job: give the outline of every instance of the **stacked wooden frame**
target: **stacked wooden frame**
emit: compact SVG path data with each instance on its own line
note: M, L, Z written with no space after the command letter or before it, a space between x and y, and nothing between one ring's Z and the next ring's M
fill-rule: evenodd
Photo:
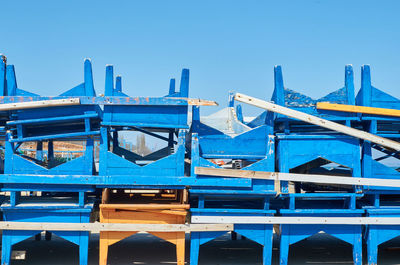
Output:
M348 136L278 114L275 118L275 132L277 139L277 163L279 172L288 173L311 173L343 175L351 177L361 177L360 146L359 139ZM362 217L363 209L357 209L357 199L362 197L360 186L351 188L321 186L299 183L289 186L288 182L281 182L281 192L280 197L284 202L279 211L280 216L311 217ZM289 108L349 126L356 126L359 120L356 114L349 113L329 113L317 110L315 106L318 101L354 105L355 101L354 95L353 72L351 65L345 67L345 87L335 91L320 99L314 100L298 92L284 88L281 66L275 66L275 87L272 99L275 103ZM316 225L282 224L280 228L280 265L288 264L289 246L321 231L343 240L353 246L353 258L354 264L362 264L362 225L354 225L344 226L338 225L326 225L322 224Z
M192 185L190 189L191 210L192 218L198 216L232 216L236 217L245 216L271 216L276 212L270 208L270 203L276 194L273 181L267 180L247 180L229 179L230 187L218 187L214 185L220 177L213 177L196 175L195 167L232 168L247 170L274 171L275 166L273 129L268 123L252 128L237 119L234 107L233 95L231 94L228 107L206 117L200 117L199 107L193 107L191 133L191 176L199 180L208 181L208 185L200 186ZM262 245L263 249L263 265L271 264L272 252L273 226L268 224L235 224L232 234L238 233ZM198 264L200 246L226 233L227 232L191 232L191 264Z
M131 105L105 105L101 129L99 176L124 177L129 181L126 185L107 185L100 207L100 223L159 224L184 224L186 220L186 214L189 207L185 193L185 183L178 180L184 178L185 142L188 126L187 122L188 102L184 100L188 97L189 87L189 70L183 68L179 92L175 92L175 79L171 80L168 96L156 98L132 98L122 92L121 77L117 77L114 85L113 66L109 65L106 69L105 98L112 98L116 101L126 101L137 102ZM125 131L136 131L166 141L166 146L160 150L144 155L136 153L121 145L119 136ZM100 265L106 265L109 246L140 231L101 231L100 236ZM183 265L185 261L185 232L165 232L159 233L151 232L156 236L176 245L177 265ZM149 198L149 190L160 195ZM135 179L141 179L140 184L136 184ZM170 192L163 193L164 189ZM123 193L119 197L118 193Z
M399 152L367 141L363 141L362 146L362 161L363 177L367 178L400 179L400 174L398 170L400 166L400 159ZM363 188L367 198L370 199L364 208L368 217L400 217L400 189L396 188L388 188L372 186ZM356 101L357 105L361 106L381 108L396 110L400 110L400 100L372 86L370 69L370 65L363 65L361 69L361 88L357 96ZM361 113L361 119L364 130L383 137L398 141L400 137L400 117L383 115L376 115ZM368 225L366 231L367 252L369 265L378 264L378 251L379 245L396 237L400 236L400 225L384 226Z
M94 204L93 198L87 195L96 189L91 185L71 185L67 182L59 185L51 185L39 181L36 176L40 175L51 176L75 174L87 177L94 175L94 136L99 134L99 124L101 117L101 111L99 107L94 105L75 105L58 107L35 109L25 109L8 112L9 119L6 123L7 131L5 137L5 153L4 174L19 176L19 183L3 183L1 190L10 193L1 206L4 220L8 221L31 222L57 222L88 223ZM3 102L16 102L28 99L50 99L18 88L16 80L14 65L6 65L6 81L3 87ZM10 264L12 246L17 243L41 232L29 230L4 230L2 237L2 264ZM56 98L67 100L72 97L95 97L93 83L91 62L87 59L84 63L84 82L62 94ZM86 265L88 257L89 231L46 231L48 240L50 232L80 246L79 264ZM55 156L54 141L77 141L81 142L85 150L81 157L69 161L59 161ZM21 151L23 145L29 142L37 148L33 151L34 157L26 155ZM43 148L45 141L47 145L47 157L43 157ZM35 196L40 192L42 196Z

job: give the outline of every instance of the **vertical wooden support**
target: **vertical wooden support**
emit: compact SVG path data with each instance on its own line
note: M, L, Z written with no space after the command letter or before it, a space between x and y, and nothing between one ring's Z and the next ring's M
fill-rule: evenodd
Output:
M106 175L107 173L107 153L109 149L108 136L108 128L106 127L101 127L100 130L100 137L99 156L99 174L102 175Z
M14 65L7 65L6 67L6 71L7 89L7 95L10 96L16 96L17 86L16 76L15 71Z
M169 95L174 95L176 91L175 90L175 80L173 77L171 80L170 78L169 91Z
M285 106L284 84L283 81L282 69L280 65L278 65L274 67L274 94L272 99L275 103L276 104L283 106Z
M107 65L106 68L105 89L105 96L111 96L115 95L113 93L114 87L113 83L114 78L113 67L112 65Z
M189 95L189 69L183 69L182 72L180 86L180 97L187 98Z
M7 95L6 76L6 58L4 55L0 54L0 96L5 96Z
M361 75L362 73L361 80L361 84L362 96L361 100L362 100L361 104L364 106L372 106L372 87L371 83L370 66L368 65L363 65L361 69Z
M355 105L354 86L354 78L353 69L352 65L346 65L345 68L345 86L347 94L347 100L348 100L347 104L351 105Z
M43 142L39 141L36 144L36 159L40 161L43 161Z
M116 92L122 92L122 77L118 75L117 77L116 75L116 83L115 88Z
M89 59L85 59L84 64L84 79L85 91L85 95L88 96L92 97L96 96L95 93L93 79L92 67L91 60Z

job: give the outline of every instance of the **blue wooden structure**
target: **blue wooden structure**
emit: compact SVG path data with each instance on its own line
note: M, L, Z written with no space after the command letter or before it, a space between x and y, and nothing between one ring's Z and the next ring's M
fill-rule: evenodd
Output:
M270 208L270 200L275 197L274 182L263 180L249 180L240 187L217 187L213 185L215 178L195 174L195 167L225 167L249 170L274 171L275 162L274 151L274 138L272 134L272 127L264 124L254 128L249 127L237 119L231 94L228 108L223 109L218 112L207 117L200 117L199 107L193 107L193 117L191 129L192 133L191 150L191 176L208 182L210 184L199 187L192 186L190 190L190 198L192 202L191 210L192 216L271 216L276 212ZM238 233L258 243L263 246L263 265L271 264L272 250L273 226L269 224L236 224L233 232ZM220 236L227 232L191 232L191 242L190 259L192 265L198 264L200 246ZM219 160L227 164L225 165L217 165Z
M343 175L361 177L360 146L360 140L289 118L282 115L274 115L274 126L277 142L276 150L278 171L286 173L315 173ZM354 192L361 192L361 187L349 188L339 187L333 188L329 187L298 183L292 189L287 182L281 182L281 193L280 197L284 202L285 209L278 210L281 216L348 217L361 216L364 211L356 208L356 198L361 197ZM284 87L281 66L275 66L275 87L272 99L275 103L293 109L350 126L360 119L355 115L346 113L331 113L319 111L316 107L317 102L325 101L333 103L355 104L354 94L353 71L351 66L345 66L345 86L319 99L315 100L307 96ZM347 242L353 245L354 260L355 264L362 264L362 254L361 225L349 226L344 227L340 226L284 224L280 226L281 230L280 257L280 264L287 264L288 260L289 246L303 239L322 231ZM249 127L259 123L268 115L267 111L249 123Z
M177 178L184 176L185 142L188 127L187 120L187 116L188 102L173 101L175 97L182 98L188 98L189 80L189 70L183 68L179 93L175 91L175 80L171 79L169 93L167 96L159 98L143 98L142 104L132 105L108 105L104 106L104 112L101 129L100 154L99 174L103 176L115 175L136 176L144 180L146 185L141 184L137 185L133 179L130 186L155 186L174 189L175 188L183 189L185 184L180 184ZM145 155L136 153L121 146L119 136L124 131L136 131L162 140L166 142L166 146L159 150ZM106 76L105 97L124 97L129 98L122 91L121 77L117 76L115 86L114 79L113 66L110 65L106 67ZM153 181L154 177L160 179L163 185L159 185ZM167 134L167 136L160 134L161 133ZM149 179L146 184L146 178Z
M400 166L400 153L364 140L362 147L362 157L363 177L370 178L399 179L400 175L398 169ZM367 195L369 206L365 206L366 213L368 217L400 217L400 204L396 195L400 194L400 189L396 188L388 188L372 186L364 187L364 191ZM356 101L357 105L363 106L383 108L400 109L400 100L372 86L370 65L363 65L361 69L361 88L357 96ZM400 236L399 230L399 226L393 225L388 226L368 225L366 228L366 237L368 261L368 265L373 265L378 264L378 251L379 245L396 237ZM362 114L361 116L362 124L365 130L371 133L398 141L400 137L400 118L396 117Z
M82 191L78 200L75 198L65 198L59 199L40 197L20 197L18 191L11 191L10 200L5 202L0 206L3 213L3 218L5 221L28 222L81 223L89 223L91 214L93 207L93 201L85 199ZM3 230L2 237L2 255L1 260L2 264L7 265L11 264L11 260L12 246L41 232L33 230ZM89 231L45 231L50 232L79 246L79 265L88 265Z

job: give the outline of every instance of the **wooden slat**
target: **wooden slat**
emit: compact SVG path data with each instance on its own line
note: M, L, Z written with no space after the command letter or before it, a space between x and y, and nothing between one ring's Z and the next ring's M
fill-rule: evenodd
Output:
M363 131L359 130L343 125L327 120L302 112L288 108L269 102L245 95L238 93L235 96L235 100L255 106L293 118L338 132L358 138L372 142L386 147L392 149L399 151L400 149L400 143L389 139L385 138Z
M187 99L189 105L202 106L218 106L218 103L214 101L208 100L198 99L194 99L191 98Z
M317 224L338 225L336 224L345 225L400 225L400 217L331 217L273 217L251 216L192 216L192 224L196 223L200 223L204 224L209 223L218 224Z
M137 224L115 223L98 223L100 222L92 223L47 223L25 222L10 222L0 221L0 230L22 230L55 231L89 231L93 232L106 231L132 231L155 232L172 232L209 231L228 231L233 229L233 225L229 224L163 224Z
M195 173L199 175L216 176L223 177L244 178L259 179L281 181L306 182L323 184L330 185L328 184L338 185L336 184L345 185L352 185L375 186L383 187L400 188L400 179L389 179L367 178L345 177L341 176L323 175L305 174L291 173L269 172L245 170L227 169L212 168L202 167L195 167Z
M78 98L71 98L67 99L47 100L38 101L26 102L7 103L5 104L0 104L0 111L16 110L25 109L41 108L48 107L55 107L64 106L79 105L80 103L80 99Z
M400 117L400 110L395 109L379 108L373 107L359 106L340 104L334 104L326 102L318 102L317 105L317 109L345 112L358 113L377 115L389 116Z
M100 204L100 208L103 209L115 209L136 210L147 210L145 209L152 210L167 210L186 209L190 209L190 205L186 204L114 204L110 203L112 204Z

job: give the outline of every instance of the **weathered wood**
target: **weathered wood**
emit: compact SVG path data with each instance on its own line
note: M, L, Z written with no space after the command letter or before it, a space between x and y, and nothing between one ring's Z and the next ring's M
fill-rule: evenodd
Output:
M400 110L396 109L380 108L373 107L359 106L340 104L334 104L326 102L318 102L317 105L317 109L344 112L359 113L376 115L389 116L400 117Z
M390 179L368 178L345 177L341 176L308 174L288 173L255 171L247 170L226 169L214 168L200 167L196 167L194 172L198 175L216 176L223 177L244 178L259 179L281 181L308 182L312 183L327 184L325 185L331 184L338 185L336 184L347 185L354 185L375 186L396 188L400 188L400 179Z
M363 131L359 130L343 125L327 120L302 112L285 107L269 102L245 95L244 94L236 93L235 96L235 100L255 106L293 118L338 132L358 138L372 142L386 147L392 149L399 151L400 149L400 143L389 139L385 138Z
M80 103L80 99L78 98L69 98L67 99L46 100L27 102L20 102L12 103L0 104L0 111L16 110L25 109L41 108L48 107L55 107L64 106L79 105Z
M92 223L46 223L24 222L8 222L2 221L0 224L0 230L22 230L55 231L89 231L93 232L106 231L130 231L163 232L179 232L202 231L225 231L233 229L233 226L229 224L218 224L214 225L208 224L140 224L118 223L98 223L100 222Z
M400 217L303 217L273 217L251 216L192 216L192 224L196 223L200 223L204 224L209 223L218 224L308 224L347 225L400 225Z
M153 210L167 210L186 209L190 209L190 205L186 204L116 204L110 203L112 204L100 204L100 208L103 209L115 209L136 210L146 210L144 209Z
M188 98L187 101L188 101L188 105L201 106L218 106L218 103L214 101L209 100L197 99Z

